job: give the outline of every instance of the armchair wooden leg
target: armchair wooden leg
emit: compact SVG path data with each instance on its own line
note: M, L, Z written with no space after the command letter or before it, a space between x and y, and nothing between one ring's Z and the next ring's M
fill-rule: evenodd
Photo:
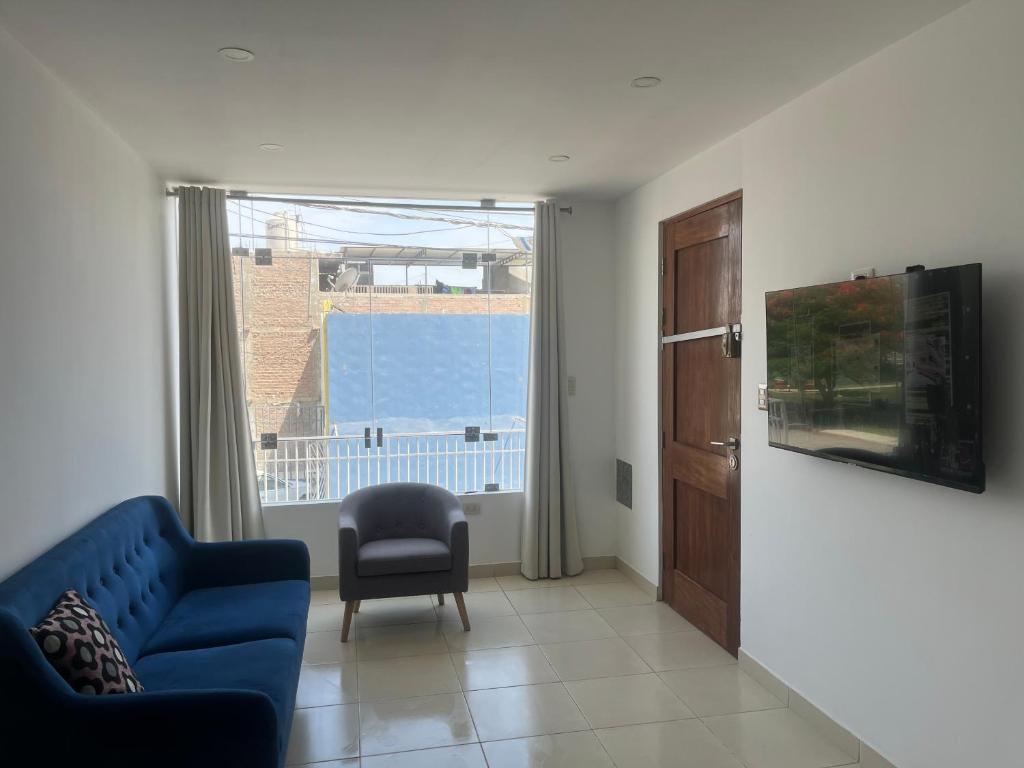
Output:
M445 604L445 600L444 593L438 593L437 596L439 605L442 606Z
M470 624L464 600L463 593L455 592L453 594L459 613L464 629L464 631L470 631Z
M349 635L352 618L356 605L358 601L346 601L345 606L341 636L341 642L347 642Z
M361 604L361 600L358 600L354 601L355 605L353 610L353 614L354 613L358 614L360 610Z

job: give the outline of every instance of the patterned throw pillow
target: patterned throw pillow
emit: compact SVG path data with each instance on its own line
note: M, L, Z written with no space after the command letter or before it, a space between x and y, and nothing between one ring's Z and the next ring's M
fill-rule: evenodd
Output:
M30 631L50 663L75 691L82 694L139 693L143 688L129 666L118 644L104 621L76 590L66 590L45 618Z

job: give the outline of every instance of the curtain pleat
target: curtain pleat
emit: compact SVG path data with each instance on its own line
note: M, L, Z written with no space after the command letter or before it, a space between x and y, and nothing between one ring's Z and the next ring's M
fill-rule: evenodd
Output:
M217 541L262 538L264 531L246 406L236 316L224 190L184 186L179 189L179 325L180 391L180 503L183 520L198 541Z
M559 210L556 200L537 203L534 251L533 298L531 310L530 355L527 419L526 467L521 568L523 575L531 579L574 575L584 570L579 544L572 470L570 458L567 392L562 385L566 382L564 327L558 223Z

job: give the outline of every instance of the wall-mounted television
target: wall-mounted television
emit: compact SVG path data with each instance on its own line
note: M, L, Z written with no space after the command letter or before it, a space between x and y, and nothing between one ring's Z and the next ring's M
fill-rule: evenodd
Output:
M981 338L981 264L968 264L766 293L769 445L978 493L986 488L982 447Z

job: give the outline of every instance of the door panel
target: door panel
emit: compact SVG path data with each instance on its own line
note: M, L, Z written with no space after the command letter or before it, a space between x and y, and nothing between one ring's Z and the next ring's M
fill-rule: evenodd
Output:
M739 552L740 530L739 479L739 414L740 360L737 356L725 357L721 334L701 338L666 340L662 348L662 498L663 597L674 609L735 655L739 646ZM726 327L740 322L740 295L741 199L738 193L662 223L664 337Z
M676 538L675 567L690 577L708 591L723 600L728 599L730 583L727 560L716 556L721 547L727 544L732 532L728 527L729 507L728 500L683 482L676 480Z
M734 391L738 389L739 366L737 360L723 357L721 336L673 344L674 387L669 393L674 399L674 427L673 438L675 442L714 452L725 457L725 448L710 446L710 441L719 441L722 435L736 434L730 431L735 423Z
M671 333L682 333L721 326L734 320L728 319L733 299L735 279L729 266L729 241L726 237L713 240L678 249L673 254L673 273L676 279L675 325Z

